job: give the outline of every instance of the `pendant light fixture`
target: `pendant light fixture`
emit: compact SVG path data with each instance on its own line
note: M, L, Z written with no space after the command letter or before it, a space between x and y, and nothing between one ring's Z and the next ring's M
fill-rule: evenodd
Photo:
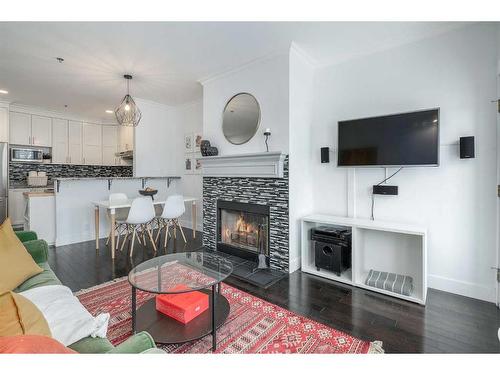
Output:
M134 127L138 125L141 119L142 113L129 93L129 85L132 75L127 74L123 76L127 82L127 93L121 102L121 103L114 111L116 119L119 124L123 126L132 126Z

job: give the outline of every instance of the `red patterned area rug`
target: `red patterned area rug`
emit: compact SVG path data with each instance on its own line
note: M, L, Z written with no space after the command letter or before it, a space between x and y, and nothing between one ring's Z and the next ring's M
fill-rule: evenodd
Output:
M263 300L226 284L222 284L222 293L230 303L230 313L224 325L218 329L218 353L348 353L352 354L383 353L382 343L378 341L370 342L361 340ZM75 294L93 316L108 311L111 316L108 332L108 337L113 344L119 344L131 335L131 288L126 277L80 291ZM158 346L170 353L211 353L211 335L205 338L184 344ZM155 295L137 291L137 304L140 306Z

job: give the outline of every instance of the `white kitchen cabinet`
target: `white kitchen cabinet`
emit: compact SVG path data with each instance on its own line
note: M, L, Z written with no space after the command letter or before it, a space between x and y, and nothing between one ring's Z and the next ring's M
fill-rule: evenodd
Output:
M48 117L16 112L10 112L9 131L10 144L52 147L52 119Z
M118 140L118 135L117 126L102 126L102 165L119 165L119 160L116 156Z
M10 143L20 145L31 145L31 116L30 114L14 112L10 112L9 121L9 129L10 127L9 135Z
M68 121L68 149L69 163L79 165L83 164L83 123L75 121Z
M9 142L9 111L8 107L1 107L0 105L0 142Z
M9 189L8 204L8 208L9 216L13 225L24 225L24 216L26 207L26 203L23 194L25 192L29 192L29 189Z
M126 151L133 150L133 139L134 129L133 127L125 126L120 126L119 128L119 132L118 136L119 140L119 151L121 152Z
M83 163L89 165L102 165L102 126L88 123L83 123Z
M52 118L43 116L32 115L31 124L31 144L35 146L52 147Z
M52 163L69 163L68 144L69 139L68 130L68 121L66 120L53 118L52 123Z

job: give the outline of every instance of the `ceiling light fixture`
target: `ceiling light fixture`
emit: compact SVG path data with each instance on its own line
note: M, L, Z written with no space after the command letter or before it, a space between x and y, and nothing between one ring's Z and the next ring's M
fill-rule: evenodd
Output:
M129 85L132 75L127 74L123 76L127 82L127 93L118 107L114 111L117 122L121 125L126 126L137 126L141 120L142 114L140 110L137 106L135 102L129 93Z
M113 114L115 112L112 110L105 110L105 112L109 114Z
M1 89L0 92L0 94L8 94L8 91L6 90Z

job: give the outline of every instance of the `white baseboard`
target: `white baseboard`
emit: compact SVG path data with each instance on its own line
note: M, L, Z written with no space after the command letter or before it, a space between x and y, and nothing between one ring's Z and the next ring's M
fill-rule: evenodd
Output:
M55 244L55 246L63 246L93 240L95 241L95 236L94 232L81 232L76 236L74 235L70 237L66 236L57 236ZM106 238L108 234L104 233L106 234L100 233L100 238Z
M464 296L491 302L496 303L496 297L495 295L496 291L494 285L490 288L481 285L444 277L435 275L428 275L428 287Z
M300 256L292 259L291 257L289 260L289 273L292 273L300 269L301 267L301 258Z

